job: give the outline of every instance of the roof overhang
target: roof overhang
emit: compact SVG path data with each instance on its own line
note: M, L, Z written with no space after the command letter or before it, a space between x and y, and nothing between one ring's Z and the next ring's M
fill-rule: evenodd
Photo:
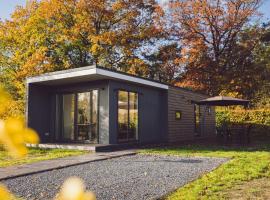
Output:
M194 102L199 105L217 106L224 106L241 105L246 106L248 105L250 101L248 100L241 99L232 97L222 96L214 96L216 97L211 97L206 99L200 100L202 101Z
M168 85L149 80L142 78L134 76L119 72L103 69L105 68L99 68L95 66L90 66L86 67L76 68L75 69L53 72L45 74L39 76L31 77L27 78L27 84L36 83L36 84L49 85L60 85L73 83L77 83L91 81L109 79L116 80L149 86L164 89L169 89Z

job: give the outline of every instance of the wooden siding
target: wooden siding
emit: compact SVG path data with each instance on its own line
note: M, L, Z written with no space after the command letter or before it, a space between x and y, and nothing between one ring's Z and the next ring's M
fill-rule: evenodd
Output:
M210 137L215 135L215 111L214 107L210 107L211 111L208 115L208 110L206 106L201 106L200 110L201 112L200 123L201 121L201 127L200 125L201 132L200 136L196 136L195 131L195 124L194 105L191 101L197 101L202 99L207 98L207 96L190 91L175 87L169 87L168 94L168 142L176 142L180 141L196 139L197 138ZM175 111L181 111L181 119L179 120L175 119ZM203 119L204 116L204 121Z

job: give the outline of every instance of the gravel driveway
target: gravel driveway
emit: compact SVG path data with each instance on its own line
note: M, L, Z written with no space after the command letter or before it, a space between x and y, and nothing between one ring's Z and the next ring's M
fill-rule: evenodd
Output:
M162 196L196 178L202 174L215 168L227 160L220 158L191 158L171 156L134 155L132 156L126 156L100 161L93 162L65 168L16 178L6 180L2 182L14 193L26 199L52 199L59 189L64 180L71 176L76 176L80 177L85 181L88 190L95 192L98 199L106 200L117 199L155 199Z

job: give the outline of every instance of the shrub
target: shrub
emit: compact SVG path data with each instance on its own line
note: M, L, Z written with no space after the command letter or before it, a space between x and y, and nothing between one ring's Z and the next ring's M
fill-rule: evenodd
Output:
M253 134L262 134L266 135L268 133L270 136L270 109L266 109L246 110L242 109L228 110L221 110L217 109L216 116L216 121L217 127L221 127L223 123L230 123L231 125L240 124L250 124L252 125L252 129L251 129Z

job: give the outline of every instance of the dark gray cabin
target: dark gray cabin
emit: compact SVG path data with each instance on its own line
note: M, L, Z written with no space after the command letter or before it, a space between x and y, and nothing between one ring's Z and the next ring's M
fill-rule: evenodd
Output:
M208 97L179 87L172 86L151 80L94 66L90 66L67 70L49 73L27 79L27 111L26 113L28 126L37 131L41 139L41 143L65 143L110 144L137 143L141 144L175 142L215 136L215 113L214 108L197 105L193 103Z

